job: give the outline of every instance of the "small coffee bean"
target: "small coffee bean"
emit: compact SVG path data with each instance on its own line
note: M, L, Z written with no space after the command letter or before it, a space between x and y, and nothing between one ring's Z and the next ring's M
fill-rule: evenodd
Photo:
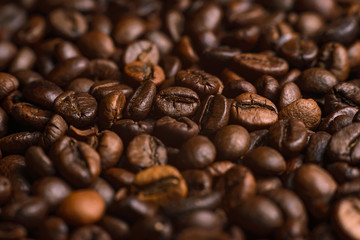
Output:
M331 134L333 134L345 127L349 125L353 122L353 118L354 117L345 115L341 115L337 117L330 123L328 131Z
M98 58L90 61L87 69L86 70L82 75L96 81L97 80L101 81L102 80L114 80L119 81L121 76L121 74L117 65L114 61L102 58Z
M308 92L321 94L325 94L326 93L333 87L337 84L337 80L335 76L333 74L326 70L319 68L309 68L304 71L301 76L301 79L299 79L299 85L301 89L302 90Z
M101 178L98 178L90 187L90 189L92 189L98 193L103 199L104 200L107 207L113 202L115 194L115 191L111 185L105 180Z
M105 215L98 224L105 230L109 233L112 238L113 239L117 239L121 240L126 239L130 231L130 226L123 220L119 218L115 218L115 217L109 215Z
M39 130L42 130L47 124L52 116L52 112L45 110L44 110L33 105L28 103L18 103L14 104L11 110L11 114L12 118L20 124L29 127Z
M96 225L86 225L88 226L83 226L76 229L71 235L69 239L70 240L111 240L111 238L109 234L103 229L100 227Z
M81 55L81 53L77 46L70 42L66 41L56 44L53 55L54 54L56 58L59 62L63 62L69 59L76 57L80 57Z
M28 180L24 177L25 175L25 165L26 165L24 157L20 155L10 155L1 159L0 164L0 175L7 178L10 181L11 185L12 194L14 194L14 196L17 191L28 192L29 192L30 188L30 184Z
M321 37L322 37L323 42L338 42L342 44L347 45L351 43L355 40L357 35L359 32L359 26L357 21L356 18L352 17L349 17L345 18L340 18L335 21L334 21L327 26L324 30Z
M121 168L114 168L116 167L108 169L104 172L104 177L107 181L111 183L111 185L118 189L122 187L127 187L131 185L133 183L135 175L131 172L125 169Z
M114 124L111 129L113 131L119 135L125 144L126 145L136 136L137 136L143 133L150 134L152 134L154 128L154 124L153 122L148 120L146 121L140 121L136 122L130 119L122 119L114 123Z
M360 175L360 170L358 167L349 165L348 163L342 162L337 162L330 164L327 166L327 170L339 184L348 182L351 183L350 181L357 179ZM338 192L342 192L339 189L338 190Z
M48 156L47 156L42 148L38 146L31 146L26 152L25 156L26 166L29 171L36 176L40 177L44 177L54 175L55 173L55 168L52 162Z
M305 162L318 164L322 165L325 161L326 153L326 149L328 144L331 137L331 135L323 131L319 131L311 135L310 138L306 151L305 160Z
M93 96L99 101L105 97L107 95L113 92L118 90L123 92L126 98L129 99L133 94L133 89L127 85L123 84L121 84L117 81L111 80L107 80L103 81L100 81L96 83L93 84L90 89L89 93Z
M41 137L41 133L39 132L18 132L7 136L0 139L0 149L1 149L3 153L11 154L15 154L24 153L30 146L37 145Z
M114 53L115 51L115 47L113 42L110 36L102 32L98 31L91 31L82 35L78 41L78 45L82 53L89 58L93 59L96 58L107 58L111 57Z
M9 119L7 113L3 110L4 109L0 107L0 138L1 138L7 135L8 131L8 129Z
M116 43L120 45L123 44L128 44L132 42L142 35L145 32L146 28L145 22L140 18L136 17L125 17L116 23L116 24L113 31L113 37Z
M24 88L23 92L22 92L25 99L34 104L47 108L52 108L53 104L55 100L63 91L55 84L49 81L43 80L45 81L37 81L30 83Z
M181 199L187 196L187 189L186 182L178 171L173 167L166 165L162 166L154 166L140 172L136 175L133 184L134 188L133 193L141 200L142 200L160 205L163 205L171 201Z
M2 99L8 95L8 94L17 89L19 85L19 81L12 75L3 72L1 73L0 74L0 99Z
M282 184L281 180L277 177L262 177L256 179L256 193L262 195L269 191L282 188L283 185Z
M94 83L95 82L87 78L76 78L67 86L66 90L70 91L79 92L89 93L91 88Z
M328 131L329 127L331 123L335 118L339 116L344 115L355 117L356 113L358 112L358 108L354 107L346 106L348 107L340 107L336 110L327 115L322 121L318 128L321 131Z
M267 128L278 120L278 112L276 106L269 100L259 95L255 94L247 93L243 93L235 98L235 99L231 106L231 116L233 121L243 126L248 130L254 130L258 129Z
M279 100L278 105L280 110L282 109L293 102L300 99L302 97L301 92L299 88L296 84L292 82L289 82L284 84L279 94Z
M43 223L41 228L39 230L39 236L41 240L64 240L68 239L69 229L64 220L58 217L53 217L53 216L45 219Z
M190 169L185 171L181 173L186 182L186 183L188 187L188 196L197 196L201 195L202 196L211 193L212 189L212 178L210 174L203 170L194 169Z
M117 90L113 92L112 92L107 95L100 101L98 113L98 119L101 129L109 129L114 123L122 118L122 113L125 106L126 99L124 94L121 90Z
M132 43L128 45L124 52L123 57L123 61L124 65L126 65L132 62L136 61L140 61L145 63L149 63L154 65L158 65L160 55L157 46L151 42L146 40L140 40Z
M269 99L274 102L275 101L278 99L280 88L278 81L276 79L272 77L267 75L264 75L258 79L255 84L257 91L258 94L264 97Z
M69 225L78 226L89 224L93 223L101 219L105 211L105 202L99 194L92 190L78 190L74 191L64 199L62 201L59 206L57 210L57 215L64 219Z
M126 65L124 70L126 78L130 85L134 86L138 86L148 81L150 81L157 85L157 86L164 82L165 78L165 75L163 70L160 66L156 65L154 65L144 62L139 61L135 61L130 63Z
M133 239L142 239L146 238L150 240L161 239L171 239L172 233L173 233L173 229L172 224L170 220L160 215L154 215L156 216L145 217L147 218L139 219L132 227L131 232L134 234L131 236L135 238Z
M39 145L45 149L48 149L55 141L66 133L68 129L68 125L65 121L60 115L54 114L45 127L41 136L39 140Z
M175 48L178 55L184 65L188 67L191 67L197 63L198 63L200 59L194 48L190 38L189 36L185 35L186 36L182 36L179 41Z

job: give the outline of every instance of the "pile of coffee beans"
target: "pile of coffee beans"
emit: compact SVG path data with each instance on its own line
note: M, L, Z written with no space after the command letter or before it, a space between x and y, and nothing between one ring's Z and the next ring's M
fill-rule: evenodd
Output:
M360 0L0 0L0 240L271 240L360 240Z

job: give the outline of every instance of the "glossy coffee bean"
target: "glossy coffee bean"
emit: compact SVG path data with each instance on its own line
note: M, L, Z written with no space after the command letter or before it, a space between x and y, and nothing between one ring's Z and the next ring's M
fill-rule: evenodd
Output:
M0 99L2 99L8 95L8 94L17 89L19 85L19 81L13 76L9 74L3 72L1 73L0 74L0 95Z
M0 139L0 149L1 149L3 153L9 154L24 153L30 146L37 145L41 137L41 133L39 132L18 132L7 136Z
M355 18L353 17L348 17L346 18L341 18L334 21L325 28L322 34L322 40L325 42L338 42L342 44L347 45L353 42L356 38L356 37L360 30L357 22Z
M71 91L66 91L57 97L54 103L54 108L56 112L60 115L64 117L64 118L68 123L73 125L77 127L85 127L90 125L94 123L97 112L98 105L95 99L90 94L84 93L78 93Z
M99 223L99 224L102 228L108 232L113 239L120 239L118 240L126 239L126 238L128 235L130 230L130 226L123 220L119 218L115 218L115 217L109 215L105 215Z
M319 68L310 68L308 69L307 69L302 73L301 78L299 81L299 85L301 89L302 90L308 92L321 94L325 94L326 93L333 87L337 84L337 80L335 76L330 72L326 70Z
M64 240L68 239L69 229L67 225L64 221L64 220L58 217L49 217L44 220L42 227L39 231L40 239L43 240L47 239L50 240Z
M34 129L41 130L44 128L49 121L52 115L52 112L45 110L28 103L17 103L12 106L11 113L12 118L16 121L20 123L20 125L23 125Z
M173 232L173 228L172 224L170 220L160 215L154 215L156 216L147 217L139 220L133 225L131 230L133 239L141 239L146 238L150 240L157 239L171 239L172 234Z
M64 178L72 184L79 187L84 187L89 185L94 182L99 175L101 171L101 162L99 154L92 147L87 144L83 142L76 141L75 139L65 136L58 139L51 149L50 156L54 162L57 169Z
M181 173L185 180L188 187L188 196L202 196L211 193L212 189L212 177L210 174L203 170L193 169L189 169L191 170L186 170Z
M115 47L113 42L110 36L102 32L98 31L91 31L82 35L78 41L78 45L82 53L89 58L93 59L96 58L107 58L111 57L114 53L115 51Z
M103 229L100 227L96 225L88 225L79 228L72 233L69 239L70 240L110 240L111 238L109 234Z
M101 219L104 213L105 209L105 203L99 194L92 190L78 190L73 192L64 199L60 204L57 210L57 215L64 219L66 223L71 224L69 225L79 226L93 223Z
M120 80L121 74L117 65L114 61L102 58L98 58L90 61L88 67L84 73L81 75L87 77L94 80L100 80L98 81L105 80Z
M140 61L145 63L149 63L154 65L158 65L160 55L157 46L151 42L146 40L140 40L132 43L128 45L126 49L124 51L123 58L123 62L125 65L135 61Z
M109 129L116 121L120 120L123 116L122 112L125 106L126 100L124 93L121 91L117 90L107 95L100 101L98 113L99 117L99 124L102 130L103 129Z
M46 149L50 148L51 144L53 143L67 132L68 128L68 126L66 122L60 115L56 114L54 114L48 122L44 129L42 134L39 140L39 144L42 148Z
M134 137L144 133L146 134L150 134L152 133L154 128L154 124L153 122L148 120L146 121L141 121L135 122L134 120L128 119L122 119L113 124L113 125L111 129L113 131L119 135L126 145L127 144L134 138Z
M114 168L107 169L104 173L104 177L114 188L118 189L122 187L126 187L131 185L133 182L135 175L135 174L127 170L122 168L118 168L114 167Z
M280 110L293 102L301 98L302 97L301 92L299 88L296 84L292 82L287 82L289 83L285 83L280 91L279 95L279 99L278 104Z
M52 161L50 159L46 154L42 148L38 146L31 146L26 152L25 156L26 166L29 171L36 176L40 177L44 177L54 175L55 173L55 168Z
M150 81L157 85L157 86L164 82L165 78L165 74L163 70L160 66L151 64L144 62L139 61L135 61L126 65L124 69L125 77L127 81L130 85L134 86L138 86L147 82L148 81Z
M177 200L184 198L187 194L187 187L185 181L179 172L175 168L168 165L162 166L154 166L140 172L136 175L133 183L134 189L134 194L141 200L142 200L160 205L163 205L170 202L170 201Z
M67 86L66 90L70 91L81 92L89 93L91 88L94 83L95 82L91 80L86 78L76 78Z
M311 163L320 164L320 165L324 163L326 156L326 152L327 146L331 137L331 135L326 132L322 131L320 131L311 135L309 141L306 151L305 158L305 162Z
M248 130L254 130L258 129L267 128L278 120L278 112L276 106L269 100L259 95L255 94L247 93L243 93L235 98L235 99L231 106L231 115L232 121L239 124L243 126Z
M107 95L117 90L122 91L127 99L131 97L133 94L133 89L129 86L124 84L120 84L118 81L112 80L104 80L106 81L101 81L93 84L90 89L89 93L93 96L99 101Z
M81 52L80 51L76 45L70 42L66 41L56 44L54 49L54 53L53 53L58 61L61 62L72 58L81 56Z
M133 139L128 145L126 154L128 162L131 167L136 170L140 170L148 168L157 165L165 165L167 162L167 154L166 149L164 145L160 140L155 137L151 136L147 134L140 134Z
M29 192L30 188L30 184L29 182L25 177L25 165L26 165L24 157L20 155L8 155L10 156L3 157L0 162L0 174L5 177L10 181L11 185L11 189L14 193L18 191Z
M113 34L114 39L117 44L127 44L134 41L135 40L145 32L146 28L145 22L140 18L134 17L126 17L118 21L114 27Z
M37 81L30 83L24 88L23 92L22 92L25 99L34 104L47 108L52 108L53 104L55 100L63 91L55 84L49 81Z
M278 81L274 78L270 76L266 75L264 75L258 79L255 84L255 85L257 89L257 93L262 96L269 99L274 102L275 101L278 99L278 95L280 90L280 87Z

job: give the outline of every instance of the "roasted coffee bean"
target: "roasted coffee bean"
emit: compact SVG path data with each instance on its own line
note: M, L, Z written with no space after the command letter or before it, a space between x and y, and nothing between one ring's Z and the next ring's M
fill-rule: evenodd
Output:
M180 39L184 29L184 24L185 20L183 14L175 9L167 12L165 18L166 19L165 23L166 29L171 37L175 42L178 42Z
M177 164L179 168L184 169L200 168L204 168L209 165L215 160L216 156L216 149L213 143L206 137L198 135L193 137L188 140L183 144L177 157L176 166Z
M293 102L282 109L279 113L279 119L287 119L296 118L301 120L305 125L308 129L313 130L318 126L321 120L321 110L317 103L312 99L302 99L302 98L298 100Z
M75 39L81 36L87 31L88 27L85 17L79 12L72 10L62 9L60 8L50 12L49 17L49 22L55 33L66 38L71 39Z
M145 238L150 240L161 239L171 239L172 234L173 232L173 228L170 220L160 215L155 215L138 220L132 227L131 231L132 233L132 239L143 239Z
M136 17L125 17L116 23L116 24L113 31L113 37L116 43L119 44L128 44L132 42L142 35L145 32L146 28L145 22L140 18Z
M11 73L15 73L19 71L27 70L31 70L33 68L36 61L36 53L31 48L27 47L22 47L18 52L17 54L12 61L10 66L9 67L9 72Z
M358 139L360 128L360 123L353 123L343 128L334 134L331 138L328 145L327 150L328 157L333 161L340 161L347 162L353 164L357 164L360 160L360 156L359 147L360 147Z
M113 42L110 36L102 32L98 31L91 31L82 35L78 41L78 45L82 53L89 58L93 59L96 58L107 58L111 57L114 53L115 51L115 47Z
M295 29L300 32L301 36L305 38L310 37L308 38L316 37L320 32L323 28L325 23L324 24L324 19L319 15L313 12L302 12L298 17L297 21L295 25Z
M320 94L324 94L326 93L333 87L337 84L337 80L335 76L330 72L326 70L319 68L309 68L304 71L301 76L301 79L299 79L298 83L301 89L302 90L308 92Z
M145 169L152 166L159 165L165 165L167 162L167 157L166 148L160 140L155 137L151 136L147 134L141 134L137 136L129 143L126 154L128 162L133 169L140 170Z
M48 204L49 208L49 209L54 210L71 192L71 188L66 182L59 178L55 177L44 177L34 182L32 186L32 193L36 196L42 197Z
M70 240L111 240L111 238L109 234L103 229L100 227L96 225L86 225L88 226L83 226L79 228L76 229L71 235L69 239Z
M24 198L13 201L6 205L2 209L2 215L3 219L7 221L11 221L23 225L28 228L33 228L39 224L41 224L42 220L46 217L48 210L48 206L46 202L43 198L37 197L24 197Z
M240 204L234 208L230 214L233 221L239 225L252 233L256 235L266 235L274 231L283 224L283 215L280 209L274 202L267 198L262 196L255 196L245 200Z
M280 90L280 87L278 81L274 78L270 76L266 75L264 75L258 79L255 84L257 91L258 94L264 97L269 99L274 102L278 99L278 95Z
M288 61L290 65L296 68L302 69L311 66L316 59L318 52L318 48L316 44L312 41L295 37L288 41L287 41L281 45L280 50L280 54Z
M243 93L249 92L250 93L255 93L256 95L257 91L256 88L250 82L243 80L241 78L239 79L231 79L226 82L223 93L226 97L230 98L234 98Z
M1 138L7 135L8 131L8 129L9 119L7 113L3 110L4 109L0 107L0 138Z
M223 159L234 161L238 160L240 157L246 153L250 145L250 136L247 130L241 126L235 125L229 125L220 129L216 134L214 138L214 144L219 157Z
M193 115L196 111L200 105L200 101L198 96L195 92L190 89L182 87L171 87L161 90L155 98L154 102L155 106L154 106L156 111L163 115L167 115L174 118L183 117L188 117Z
M130 186L133 182L135 176L134 173L122 168L110 168L104 172L104 177L107 181L111 183L111 185L118 189L122 187L126 187Z
M278 120L278 112L276 106L269 100L259 95L255 94L247 93L243 93L235 98L231 106L231 115L233 122L237 123L243 126L248 130L254 130L258 129L267 128Z
M167 78L173 78L181 68L181 62L179 58L175 56L170 55L166 55L162 57L161 65Z
M64 198L61 202L57 210L57 214L66 221L69 225L79 226L93 223L101 219L105 211L105 202L99 194L92 190L79 190L71 192L66 198Z
M157 85L157 86L164 82L165 78L165 76L164 72L161 67L157 65L153 65L148 63L139 61L135 61L130 63L126 65L124 70L125 74L125 76L130 85L134 86L138 86L147 82L148 81L150 81Z
M0 49L1 53L0 58L0 71L4 71L6 69L10 62L15 56L17 52L17 47L12 43L8 41L1 41L0 44Z
M25 177L25 165L26 165L24 157L20 155L10 155L1 159L0 164L0 175L5 177L8 178L11 184L11 188L14 195L17 191L28 192L30 188L30 184L26 178Z
M295 156L301 152L304 148L306 146L307 142L308 135L306 127L302 121L298 119L291 119L287 120L280 120L271 126L269 129L268 139L269 145L280 151L283 155L288 156Z
M296 170L293 181L294 181L294 189L299 196L300 196L305 203L305 205L310 212L312 216L318 219L323 219L329 214L330 208L329 204L337 188L337 184L328 172L314 164L304 164Z
M51 217L46 218L43 223L41 228L39 230L39 238L42 240L64 240L68 239L69 229L64 220L58 217L51 216Z
M23 97L28 101L34 104L47 108L52 108L53 104L55 100L63 91L55 84L49 81L37 81L27 84L22 93L23 93Z
M46 23L45 18L39 15L33 15L20 29L16 34L15 38L17 42L21 45L31 45L38 42L39 41L44 37L46 28Z
M293 102L301 98L302 97L301 92L299 88L296 84L292 82L289 82L284 84L279 94L279 100L278 105L280 110L282 109Z
M146 118L151 109L153 101L156 95L156 84L151 81L147 81L142 84L135 92L130 99L126 107L125 112L126 117L128 117L137 121Z
M105 230L109 233L112 238L113 239L117 239L121 240L126 239L130 231L130 227L124 220L110 216L111 215L105 215L98 224Z
M343 115L351 116L354 117L358 111L358 108L347 106L349 107L341 107L327 115L322 121L318 128L322 131L328 131L330 125L333 120L337 117Z
M203 101L195 117L195 121L199 123L201 133L206 134L210 134L214 133L221 128L227 125L229 121L230 113L230 102L227 98L220 94L215 95L211 95L205 99Z
M115 191L111 185L105 180L101 178L98 178L90 187L90 189L92 189L98 193L103 199L105 202L106 206L109 206L112 202L114 199L115 195Z
M179 172L173 167L166 165L162 166L153 166L149 168L138 173L135 177L133 185L134 189L133 190L134 194L141 200L148 202L154 203L159 205L163 205L170 202L170 201L177 200L184 198L187 194L187 186L185 181Z
M45 149L47 149L58 139L66 133L68 129L68 125L65 121L60 115L54 114L45 127L41 136L39 140L38 144Z
M76 140L66 136L63 136L56 141L52 146L50 156L54 162L57 169L64 178L72 184L79 187L84 187L89 185L94 182L99 175L101 171L101 162L99 154L92 147L85 143L76 141Z
M70 42L66 41L56 44L54 49L54 53L53 53L58 61L61 62L76 57L80 57L81 55L80 51L77 46Z
M180 147L184 142L199 133L199 129L198 125L187 117L181 117L177 119L172 118L168 116L166 116L156 121L154 128L154 135L162 141L167 145L176 147Z
M349 59L346 48L340 44L338 43L332 42L328 42L330 43L325 44L320 50L318 58L317 66L321 68L323 68L329 71L336 77L339 82L342 82L346 80L349 75L350 67Z
M50 159L45 153L43 149L41 147L37 146L31 146L26 152L25 156L26 166L30 173L33 174L38 177L43 177L50 176L55 174L55 168L52 161Z
M9 179L3 176L1 176L0 179L0 205L2 205L7 202L7 201L11 195L12 190L11 183Z
M233 58L234 70L245 76L247 80L252 81L258 78L262 75L269 75L275 77L281 77L287 73L289 67L287 62L283 59L275 57L268 56L261 54L243 53L238 55Z
M17 103L12 106L11 113L12 118L20 124L37 130L42 130L46 125L49 121L52 116L52 112L45 110L44 110L33 105L28 103Z
M98 81L105 80L120 80L121 76L121 74L119 70L119 68L115 62L111 60L100 58L96 59L94 59L90 61L88 67L84 73L82 75L89 78L93 80L100 80Z
M357 21L356 18L352 17L348 17L346 18L340 18L334 21L327 26L324 30L321 37L324 43L325 42L338 42L342 44L347 45L353 42L358 34L360 29Z
M360 202L359 198L355 197L348 197L342 199L336 203L332 217L333 221L333 225L340 238L344 238L355 239L360 237L360 233L357 227L356 223L359 216L359 210Z
M125 106L126 99L124 94L121 90L117 90L107 95L100 101L98 113L99 117L99 124L102 130L103 129L109 129L114 123L122 118L122 113Z
M24 87L25 86L31 83L36 81L40 81L43 80L43 77L37 72L30 70L22 70L15 73L14 74L14 75L18 80L20 84L20 86Z
M215 240L228 240L232 239L228 234L221 232L211 230L207 229L197 228L191 228L191 227L183 230L175 239L178 240L195 239L199 239L203 240L211 238Z
M89 93L91 88L94 83L95 82L87 78L76 78L67 86L66 90L71 91L80 92Z
M0 148L4 154L17 154L25 152L30 146L37 145L41 137L41 133L39 132L18 132L7 136L0 139Z
M323 1L317 0L312 1L310 0L300 0L298 3L297 1L295 6L299 8L299 10L304 11L310 11L315 12L319 14L326 19L331 19L335 17L337 13L337 2L333 0L327 0Z
M261 195L264 194L269 191L282 188L283 185L282 184L281 180L277 177L264 177L260 178L257 178L256 181L256 193Z
M124 65L126 65L130 63L135 61L139 61L150 64L157 65L159 61L160 54L158 49L156 45L149 41L145 40L140 40L132 43L128 45L124 52L123 57L123 61Z
M200 97L204 97L209 95L216 94L218 91L220 86L219 84L220 80L216 77L205 72L200 70L191 69L189 70L182 70L177 73L175 79L176 83L181 86L189 88L195 91Z
M239 48L240 49L245 52L247 52L251 50L255 47L259 40L260 36L260 28L257 26L248 26L250 27L245 27L238 30L232 31L225 35L223 39L222 38L222 43L226 44L230 46Z
M323 131L319 131L311 135L310 138L306 151L305 158L305 162L318 164L321 165L325 163L326 151L327 146L331 137L331 135Z
M185 66L190 66L190 67L198 63L199 61L199 57L194 48L192 44L191 40L189 36L186 35L181 37L179 42L178 43L175 48L178 55L182 62Z
M349 165L348 163L342 162L336 162L331 164L330 163L327 167L327 170L333 177L338 183L345 183L353 180L359 178L360 174L360 170L358 167Z
M96 117L97 111L97 103L95 99L90 94L84 93L78 93L71 91L67 91L58 96L54 103L54 108L56 112L60 115L64 117L64 118L68 123L73 125L77 127L86 127L94 123Z
M136 122L130 119L123 119L114 123L111 129L113 131L119 135L126 145L127 144L134 138L134 137L144 133L146 134L150 134L152 133L154 128L154 124L153 122L148 120L146 121L140 121Z
M8 95L8 94L17 89L19 85L19 81L12 75L3 72L1 73L0 74L0 99L2 99Z
M82 57L76 57L65 60L64 62L63 62L59 64L48 74L47 79L61 87L64 87L68 85L74 79L78 77L88 68L89 62L86 58Z
M250 133L250 144L248 150L249 151L257 147L263 146L267 143L268 133L269 131L266 129L262 129L264 130L258 130L251 132Z
M26 237L27 235L27 231L25 227L20 224L10 222L2 221L0 224L0 235L1 239L21 239Z
M170 38L164 33L160 31L151 31L153 32L149 32L146 36L146 39L156 44L158 48L161 55L169 54L173 48L173 44Z
M133 94L133 89L127 85L123 84L121 84L117 81L111 80L104 80L106 81L101 81L93 84L90 89L89 93L93 96L99 101L105 97L107 95L115 91L122 91L127 99L129 99Z
M211 193L212 189L212 178L210 174L203 170L194 169L190 169L185 171L181 173L185 180L188 187L188 196L202 196Z
M328 131L331 134L333 134L339 130L340 130L348 125L349 125L353 122L353 118L354 117L345 115L341 115L337 117L330 123Z
M260 147L250 150L244 157L243 162L244 166L247 166L250 170L256 174L263 175L281 175L286 169L286 163L284 159L280 153L274 149L269 147L263 146L265 147Z

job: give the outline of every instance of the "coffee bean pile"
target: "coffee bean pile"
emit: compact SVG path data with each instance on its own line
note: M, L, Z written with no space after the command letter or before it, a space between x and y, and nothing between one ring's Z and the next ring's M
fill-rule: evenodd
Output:
M360 240L360 0L0 0L0 240L255 240L336 240Z

